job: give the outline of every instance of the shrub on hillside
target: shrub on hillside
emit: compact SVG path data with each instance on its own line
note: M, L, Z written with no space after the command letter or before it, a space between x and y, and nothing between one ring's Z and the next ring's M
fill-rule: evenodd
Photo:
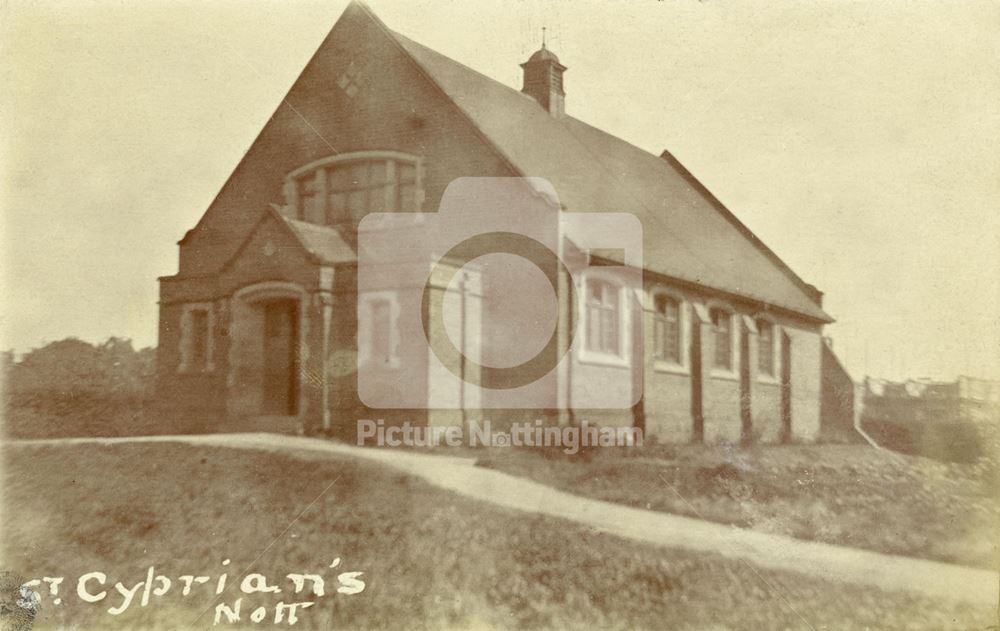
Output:
M65 436L108 436L132 433L129 429L140 423L144 403L152 395L155 371L155 349L149 348L135 351L130 340L112 337L96 346L74 338L57 341L28 352L16 363L10 353L5 353L4 362L5 395L4 400L5 434L13 437L26 438Z

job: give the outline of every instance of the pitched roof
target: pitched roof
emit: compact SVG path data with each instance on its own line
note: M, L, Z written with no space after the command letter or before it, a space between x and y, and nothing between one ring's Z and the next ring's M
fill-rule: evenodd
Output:
M524 175L542 177L551 181L565 207L572 212L631 212L640 218L644 231L644 265L648 270L784 309L824 322L833 321L810 295L818 292L799 278L675 160L661 158L570 116L554 117L544 110L534 99L386 28L387 32L511 164Z
M340 263L351 263L357 261L357 254L336 229L328 226L313 224L289 218L281 213L276 205L271 204L260 216L258 220L246 234L240 244L222 266L227 267L240 257L245 248L250 244L262 225L270 221L276 223L289 234L311 259L321 265L334 265Z
M330 264L353 262L357 260L357 256L354 250L334 228L292 219L279 215L288 226L301 244L309 253L319 259L319 263Z

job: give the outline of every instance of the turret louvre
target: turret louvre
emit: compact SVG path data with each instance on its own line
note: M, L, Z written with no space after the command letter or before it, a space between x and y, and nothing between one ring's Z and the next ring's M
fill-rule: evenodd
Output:
M567 70L567 66L562 65L556 55L547 49L543 43L542 48L533 54L526 63L521 64L524 74L524 78L522 92L531 96L538 101L540 105L554 116L562 116L565 112L565 94L563 82L563 73Z

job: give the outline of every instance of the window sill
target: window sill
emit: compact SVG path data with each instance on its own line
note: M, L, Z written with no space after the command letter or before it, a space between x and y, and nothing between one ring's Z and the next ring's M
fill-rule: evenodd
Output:
M578 354L577 358L580 363L600 366L622 368L628 368L631 364L628 358L616 355L605 354L592 351L585 351L581 350Z
M177 374L182 375L189 376L206 375L214 373L215 369L214 365L210 365L200 369L185 367L178 368Z
M654 359L654 371L665 373L683 375L689 375L690 372L687 366L661 359Z
M711 378L721 380L738 381L739 379L739 374L734 371L717 368L712 368L710 373Z
M777 386L781 384L777 377L770 376L766 375L758 375L757 380L758 383L768 385L773 385Z
M417 211L403 211L375 211L369 212L362 217L356 229L360 232L388 232L424 224L428 213ZM333 227L345 225L353 225L350 219L332 223Z
M375 362L368 360L364 360L359 363L359 368L367 370L397 370L401 368L401 363L399 358L393 358L387 362Z

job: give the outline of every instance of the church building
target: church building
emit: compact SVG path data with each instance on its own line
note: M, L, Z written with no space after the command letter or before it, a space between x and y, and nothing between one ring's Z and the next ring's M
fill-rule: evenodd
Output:
M679 442L814 441L851 414L850 405L829 391L827 371L840 366L822 335L831 318L823 309L822 293L792 271L670 153L651 154L573 117L567 66L545 45L523 62L523 89L510 88L391 30L363 4L354 1L343 13L197 224L180 239L179 271L160 278L157 398L164 417L176 432L257 431L323 431L350 439L360 418L447 426L488 417L495 425L521 420L642 427L647 437ZM577 251L593 270L570 280L549 269L558 306L555 331L580 330L580 344L568 351L554 378L524 393L531 405L512 409L492 405L486 397L451 398L439 391L427 342L396 328L397 311L413 302L388 290L369 295L359 289L359 226L370 213L434 213L451 185L462 178L544 178L559 196L547 213L623 212L633 214L642 225L642 263L627 273L611 273L626 263L609 253ZM386 388L405 388L414 405L382 410L363 394L358 373L374 366ZM506 344L511 332L490 322L498 311L484 289L470 331L483 348ZM589 403L588 393L620 387L638 393L629 404L613 410Z

